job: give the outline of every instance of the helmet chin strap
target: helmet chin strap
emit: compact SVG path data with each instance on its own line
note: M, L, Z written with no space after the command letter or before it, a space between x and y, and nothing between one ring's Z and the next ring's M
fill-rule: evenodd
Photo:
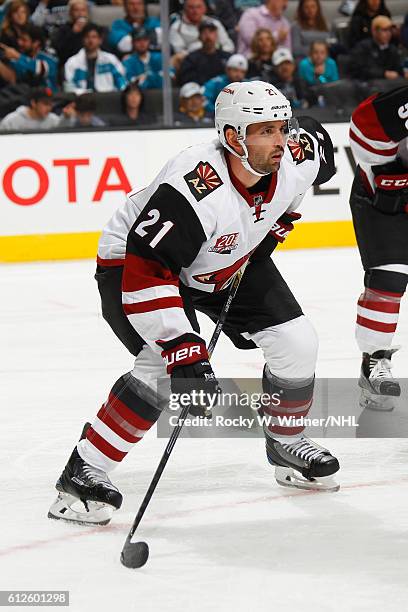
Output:
M270 172L266 172L260 173L262 172L257 171L249 164L248 157L248 151L245 142L241 142L241 145L244 150L244 155L242 156L238 156L240 159L242 164L246 170L259 177L262 177L267 175L271 173Z
M236 157L240 160L244 168L251 173L259 177L262 177L270 174L269 172L263 173L257 171L249 164L248 157L248 151L245 142L241 141L240 143L244 151L244 155L240 155L231 147L226 142L224 146Z

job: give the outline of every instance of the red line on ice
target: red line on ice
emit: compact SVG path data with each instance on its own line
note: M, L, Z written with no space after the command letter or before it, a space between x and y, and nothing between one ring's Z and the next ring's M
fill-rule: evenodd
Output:
M159 514L145 520L144 523L148 523L155 522L159 519L164 519L175 518L193 514L199 512L206 512L210 510L215 510L236 507L243 505L250 505L258 503L263 503L295 497L314 495L319 495L326 492L319 491L307 490L300 491L289 492L276 496L265 496L257 498L222 504L177 511L170 514ZM126 523L119 523L106 526L97 526L90 529L52 538L30 542L26 544L21 544L0 550L0 557L9 555L18 552L31 550L62 541L73 540L92 535L96 533L117 532L127 532L130 528L130 524ZM388 480L363 483L358 483L341 486L340 491L381 486L387 486L396 484ZM408 476L406 477L400 477L399 482L408 481Z

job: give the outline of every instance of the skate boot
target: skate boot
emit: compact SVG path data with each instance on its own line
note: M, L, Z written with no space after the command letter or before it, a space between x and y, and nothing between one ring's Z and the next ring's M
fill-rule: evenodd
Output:
M326 449L304 436L291 443L280 442L266 435L266 452L269 463L275 467L275 477L278 483L283 486L312 490L327 491L337 491L340 487L331 476L340 469L338 460Z
M360 376L358 385L362 388L360 399L360 407L378 411L392 411L394 408L394 402L393 398L400 396L401 392L400 385L393 377L391 371L392 366L391 361L392 355L401 347L396 347L392 349L379 350L371 354L363 353L362 363Z
M122 496L118 489L113 485L105 472L90 465L82 459L75 448L68 462L56 484L56 488L59 492L56 500L52 505L48 513L49 518L58 519L79 524L105 525L109 523L115 510L119 509L122 503Z

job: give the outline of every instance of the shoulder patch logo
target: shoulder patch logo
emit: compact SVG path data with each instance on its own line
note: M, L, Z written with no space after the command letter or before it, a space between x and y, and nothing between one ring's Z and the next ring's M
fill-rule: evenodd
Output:
M223 184L221 179L211 165L207 162L200 161L194 169L194 170L183 176L192 194L198 202Z
M314 161L314 145L313 141L309 135L302 133L299 139L299 143L291 140L288 141L288 146L292 157L296 164L297 165L307 160Z

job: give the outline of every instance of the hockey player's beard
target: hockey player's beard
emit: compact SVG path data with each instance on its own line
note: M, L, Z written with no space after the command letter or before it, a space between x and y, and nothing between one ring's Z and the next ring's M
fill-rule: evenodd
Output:
M268 174L277 172L279 170L281 159L276 159L276 156L283 156L284 150L281 146L276 146L265 158L265 154L260 152L258 148L254 146L254 150L249 152L249 156L248 159L249 163L254 170L263 174Z

